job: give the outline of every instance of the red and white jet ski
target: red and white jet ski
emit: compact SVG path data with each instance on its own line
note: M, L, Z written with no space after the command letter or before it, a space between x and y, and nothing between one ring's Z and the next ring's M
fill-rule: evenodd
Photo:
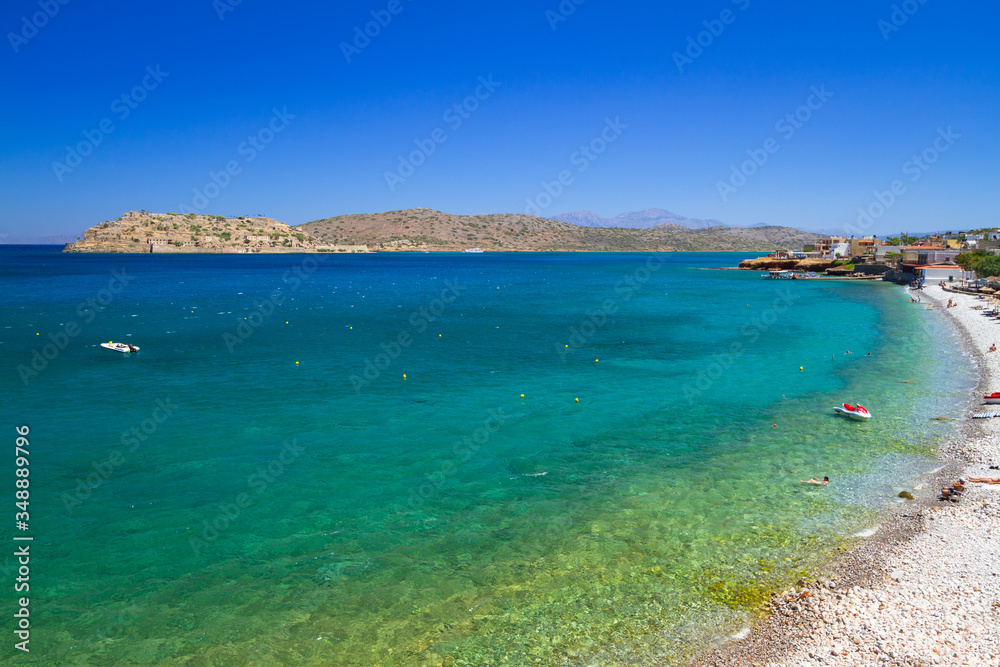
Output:
M869 411L861 405L855 405L853 406L845 402L842 406L832 408L837 412L852 419L861 420L867 420L871 418Z
M994 392L990 394L985 394L983 397L984 402L988 404L1000 404L1000 392Z

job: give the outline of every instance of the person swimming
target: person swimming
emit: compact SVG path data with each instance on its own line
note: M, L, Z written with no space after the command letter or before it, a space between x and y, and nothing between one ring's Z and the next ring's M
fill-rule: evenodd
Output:
M829 478L830 477L826 476L821 480L814 478L807 480L800 480L801 483L805 483L817 485L827 485L829 482Z

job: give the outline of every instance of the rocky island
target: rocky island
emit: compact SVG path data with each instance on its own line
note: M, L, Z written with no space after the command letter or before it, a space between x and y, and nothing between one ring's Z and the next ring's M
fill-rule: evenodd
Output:
M82 239L65 245L63 252L124 253L292 253L315 252L368 252L366 246L342 246L326 244L318 241L305 231L265 217L233 217L172 213L160 214L143 211L130 211L113 221L103 222L85 231Z

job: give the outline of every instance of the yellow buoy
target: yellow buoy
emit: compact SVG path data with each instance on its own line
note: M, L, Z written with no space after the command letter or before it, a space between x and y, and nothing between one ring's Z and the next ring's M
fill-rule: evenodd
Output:
M521 394L520 397L523 398L526 396L523 394Z
M439 333L439 338L442 337L441 333L440 335Z
M297 365L299 365L299 362L297 361L294 363Z
M575 398L575 402L579 402L579 398Z
M800 366L800 371L804 370L804 367Z
M403 379L407 379L405 378L407 377L405 373L403 375Z
M288 320L287 322L286 320L286 324L289 324Z
M599 363L599 359L595 359L595 363Z

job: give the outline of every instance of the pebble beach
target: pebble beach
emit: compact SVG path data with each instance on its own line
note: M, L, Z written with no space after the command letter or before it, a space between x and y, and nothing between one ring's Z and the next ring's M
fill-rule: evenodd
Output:
M842 556L826 574L812 581L801 581L772 600L772 614L744 637L703 656L696 664L702 667L744 666L793 667L817 665L1000 665L1000 485L970 483L958 502L940 500L940 490L962 477L999 477L1000 456L1000 419L971 419L973 413L994 411L997 406L985 406L977 400L970 402L960 436L940 449L940 468L927 474L913 489L914 500L900 504L879 530ZM983 315L988 302L977 296L952 293L934 285L912 293L922 301L912 305L947 314L963 337L980 374L979 395L1000 390L1000 352L987 351L992 344L1000 345L1000 319ZM951 298L957 306L945 308Z

